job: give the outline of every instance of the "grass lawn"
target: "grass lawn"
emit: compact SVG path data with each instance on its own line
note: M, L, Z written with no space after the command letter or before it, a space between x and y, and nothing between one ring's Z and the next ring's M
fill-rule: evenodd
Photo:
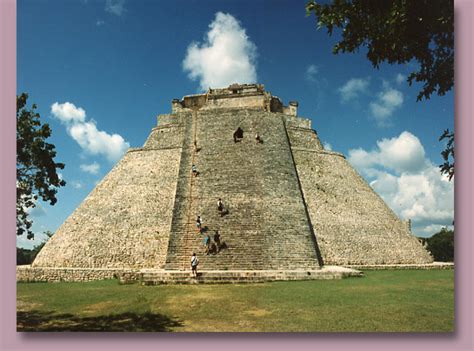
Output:
M207 331L252 332L449 332L454 330L454 270L404 270L396 271L365 271L365 277L326 281L273 282L260 284L216 285L166 285L156 286L120 285L115 281L103 281L84 283L17 283L17 325L19 331L149 331L202 332Z

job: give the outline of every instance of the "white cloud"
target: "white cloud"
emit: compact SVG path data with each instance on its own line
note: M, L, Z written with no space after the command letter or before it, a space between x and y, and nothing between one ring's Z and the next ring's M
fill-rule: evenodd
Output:
M346 82L341 88L337 89L341 96L341 102L347 102L351 100L356 99L362 94L366 94L369 84L369 79L364 79L354 78Z
M454 182L449 182L445 176L440 174L439 168L427 159L422 145L417 137L410 133L405 131L398 137L390 139L384 139L377 142L377 149L370 151L361 149L349 150L349 162L365 176L373 188L402 219L412 219L414 234L425 235L432 229L450 225L454 217Z
M405 172L411 173L419 171L426 166L425 152L421 143L417 137L406 131L402 132L398 138L386 139L376 142L380 151L380 157L379 162L387 168L392 169L400 173Z
M398 73L395 79L397 83L397 84L401 84L405 82L407 78L407 77L402 74Z
M56 101L51 107L51 112L55 117L61 121L66 123L83 122L85 121L86 114L84 109L78 108L72 103L66 102L62 104L58 104Z
M257 77L255 65L257 48L250 40L247 35L245 29L241 27L237 19L229 14L218 12L214 20L209 26L210 30L208 31L202 44L193 42L189 45L185 59L183 61L183 69L188 72L189 78L193 80L199 80L201 90L205 90L210 87L214 88L225 87L233 83L256 83Z
M105 11L115 15L120 16L125 12L125 0L106 0Z
M131 145L124 140L122 136L115 134L110 135L106 132L97 129L96 122L92 120L88 121L85 120L86 114L82 108L77 108L74 104L67 102L60 104L56 102L51 106L51 112L53 116L61 121L66 127L69 134L80 146L85 151L93 155L103 155L110 161L117 161L126 151Z
M317 65L311 64L306 69L305 76L306 80L311 81L309 82L314 82L316 81L316 77L319 71L319 69Z
M377 149L369 152L362 149L355 149L349 150L349 159L352 164L363 172L367 172L367 169L374 166L379 165L399 173L412 173L417 172L426 167L427 162L424 149L418 138L405 130L397 137L389 139L383 139L377 142Z
M105 24L105 21L101 20L97 20L96 23L97 26L101 26Z
M130 144L124 140L122 136L115 134L111 135L103 131L98 130L94 121L90 121L85 123L80 123L72 125L69 129L69 133L74 140L80 145L83 150L93 155L103 155L110 161L117 161L126 151L130 146Z
M327 142L323 142L323 148L326 150L330 151L332 150L332 146L331 144Z
M74 189L80 189L84 186L83 185L81 182L73 180L72 182L71 180L71 184Z
M83 171L94 175L98 173L100 169L100 165L96 162L95 162L91 164L82 164L80 165L80 169Z
M403 95L400 91L389 87L386 87L384 91L380 92L377 97L377 100L370 103L369 105L372 115L376 121L379 126L389 126L391 122L390 118L396 109L402 106L404 100Z

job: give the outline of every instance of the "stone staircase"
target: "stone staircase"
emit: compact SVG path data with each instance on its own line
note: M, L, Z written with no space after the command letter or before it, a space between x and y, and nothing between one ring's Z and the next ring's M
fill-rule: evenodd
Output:
M200 269L224 270L241 269L248 270L304 268L319 269L313 235L309 229L309 223L302 199L282 117L273 113L267 114L264 119L259 112L260 120L257 125L251 111L233 110L223 110L217 115L221 123L215 123L216 112L194 111L192 116L184 117L185 129L178 183L165 270L190 270L190 257L194 251L200 259ZM221 236L221 242L227 246L215 255L206 255L203 240L207 234L212 240L216 229ZM232 134L239 125L244 129L244 140L234 144ZM217 198L222 198L227 213L222 217L217 210ZM203 233L199 234L195 225L195 219L198 214L203 218ZM254 137L257 130L263 139L263 144L256 144ZM192 177L191 165L195 163L200 176ZM199 151L194 151L194 140Z

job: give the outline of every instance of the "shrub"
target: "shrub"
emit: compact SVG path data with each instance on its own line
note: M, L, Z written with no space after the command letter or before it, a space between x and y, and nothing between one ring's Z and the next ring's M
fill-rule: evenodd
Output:
M435 234L431 238L426 239L427 245L427 249L431 252L433 256L435 261L450 262L454 262L454 231L446 228L442 228L441 231Z

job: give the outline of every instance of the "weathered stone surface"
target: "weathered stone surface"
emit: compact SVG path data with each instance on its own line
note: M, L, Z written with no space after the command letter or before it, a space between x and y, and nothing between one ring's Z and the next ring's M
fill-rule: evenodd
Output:
M124 157L87 197L58 230L39 253L33 264L34 267L54 267L123 268L162 267L164 263L169 235L181 149L150 150L140 149L127 152Z
M342 267L326 266L322 269L312 270L243 270L224 270L199 271L198 277L193 277L189 271L174 271L155 269L124 269L116 268L110 269L58 268L19 266L17 270L17 282L66 282L79 281L83 282L108 279L117 279L121 284L139 283L147 285L178 283L182 284L223 283L254 283L272 281L305 280L316 280L339 279L350 277L360 277L364 274L358 270Z
M142 149L131 149L58 230L41 251L30 270L36 269L42 280L52 271L54 281L59 273L63 281L72 271L70 279L108 275L111 269L132 270L126 274L133 275L135 269L189 270L191 253L196 252L200 259L200 268L205 270L288 271L295 270L316 271L323 264L354 265L423 264L432 262L432 258L411 234L408 225L400 220L339 153L325 151L309 119L296 117L297 102L287 107L259 85L234 85L226 89L211 90L205 94L189 96L172 102L172 113L158 116L158 126L153 128ZM215 255L204 255L203 236L196 231L195 222L196 215L203 217L203 226L212 239L216 229L227 247ZM227 213L222 217L217 210L217 198L223 199ZM242 140L234 142L233 133L239 126L245 132ZM190 169L195 164L200 175L193 177ZM254 136L258 133L264 142L257 143ZM92 269L93 273L81 273L83 269Z
M316 233L320 249L325 263L341 265L420 264L433 262L432 258L415 237L411 235L405 222L402 222L365 181L348 163L342 155L332 152L322 151L318 148L306 149L294 148L293 152L305 198Z

